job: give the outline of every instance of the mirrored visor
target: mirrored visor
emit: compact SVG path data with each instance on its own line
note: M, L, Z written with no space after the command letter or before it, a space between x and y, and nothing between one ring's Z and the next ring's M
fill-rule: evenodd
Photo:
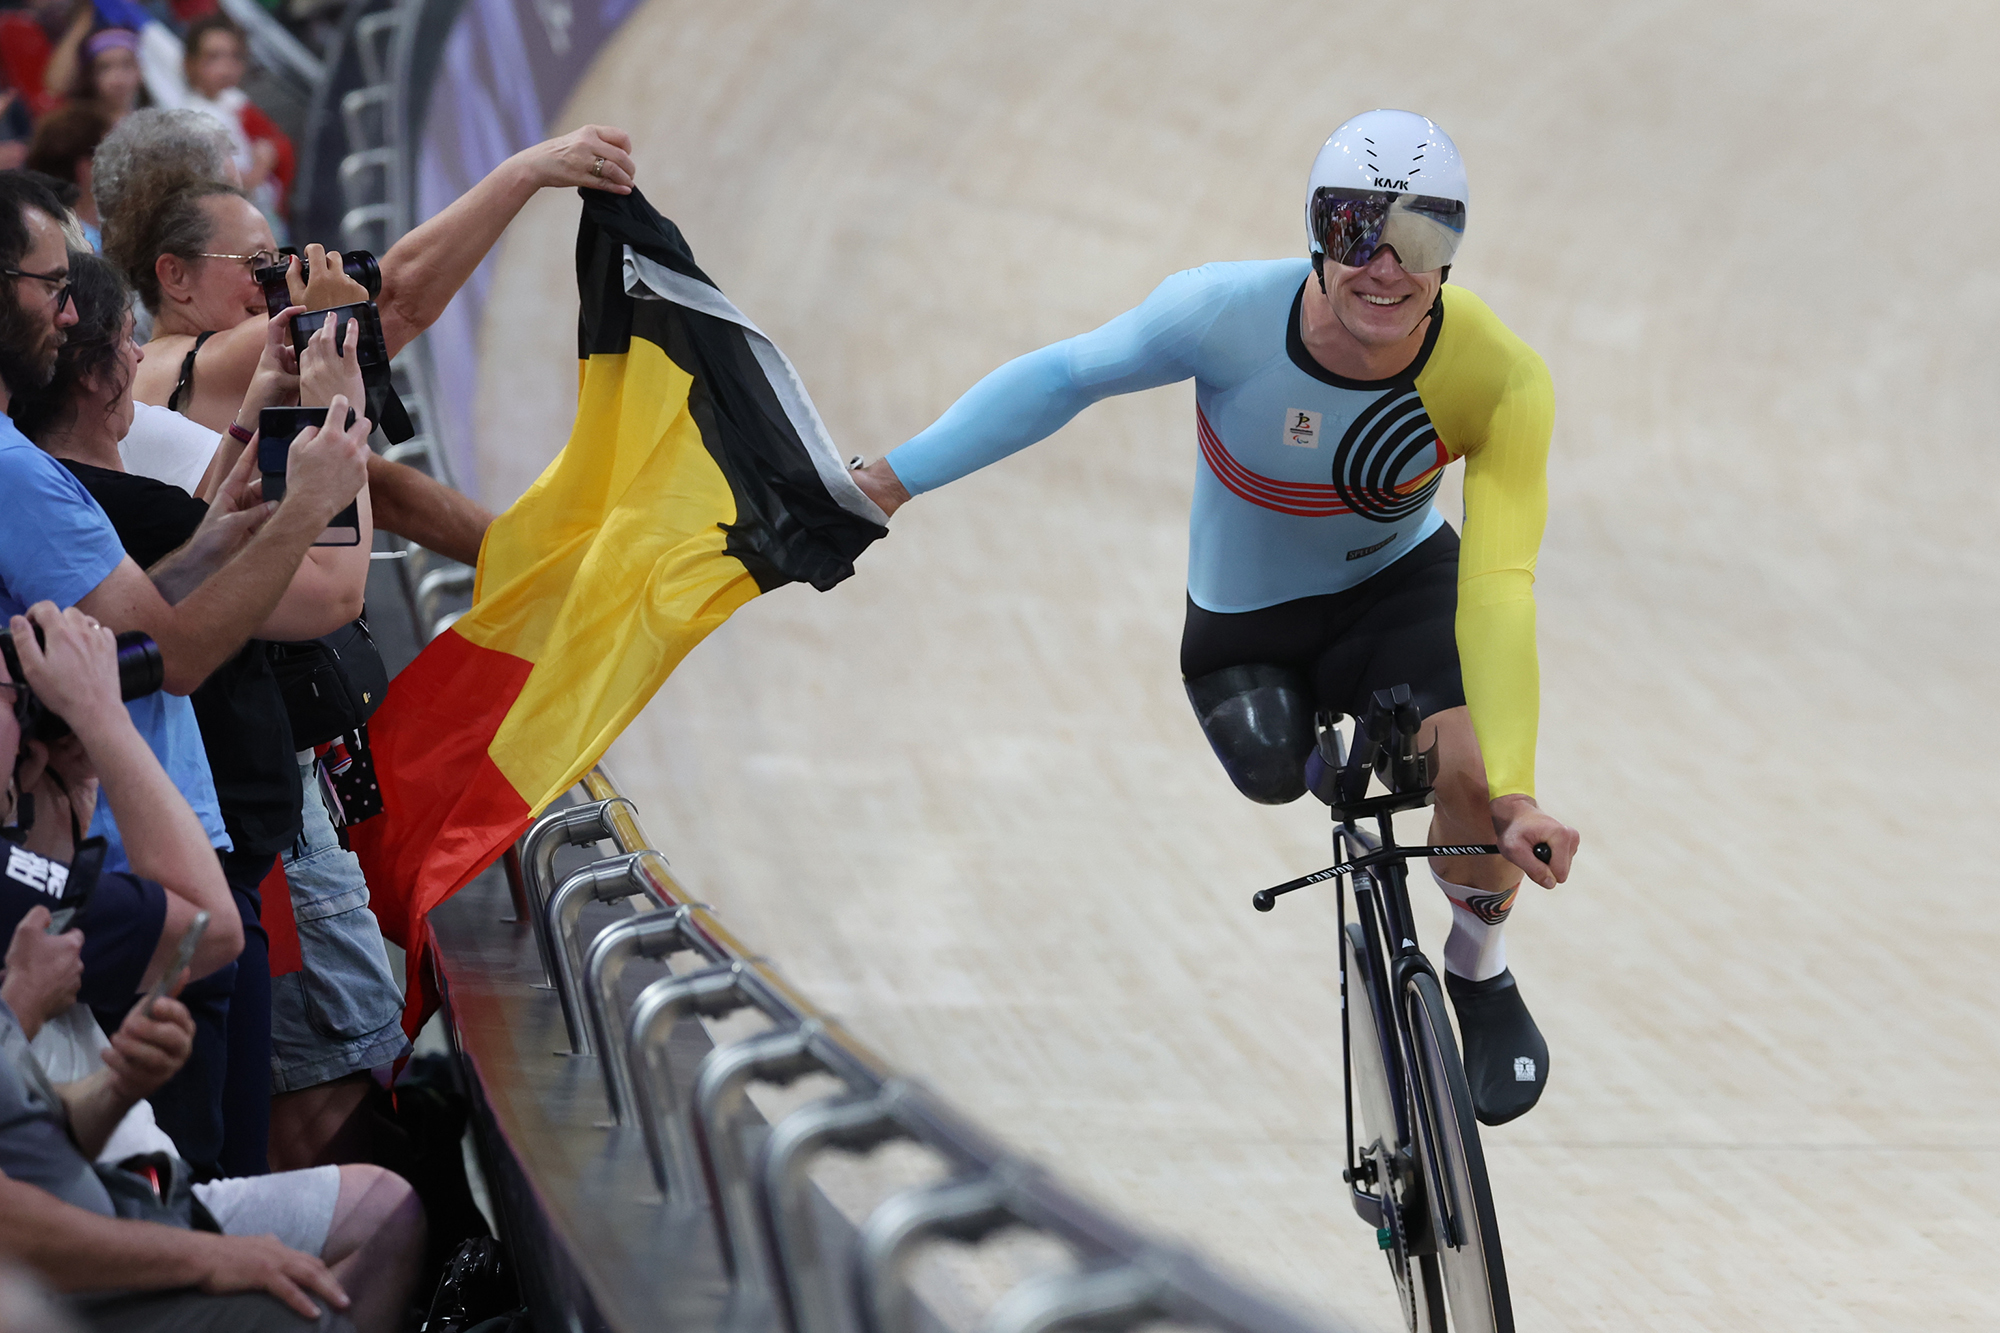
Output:
M1466 208L1461 201L1432 196L1325 186L1314 192L1312 203L1313 230L1327 258L1341 266L1363 267L1385 246L1392 249L1404 269L1412 273L1433 271L1450 263L1463 238Z

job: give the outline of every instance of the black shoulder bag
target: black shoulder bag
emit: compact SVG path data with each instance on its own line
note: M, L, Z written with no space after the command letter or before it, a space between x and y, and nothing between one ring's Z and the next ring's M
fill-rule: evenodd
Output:
M267 651L286 706L297 748L329 747L317 763L336 826L352 825L382 812L382 801L367 737L366 722L379 705L388 684L388 672L363 618L317 640L270 644Z

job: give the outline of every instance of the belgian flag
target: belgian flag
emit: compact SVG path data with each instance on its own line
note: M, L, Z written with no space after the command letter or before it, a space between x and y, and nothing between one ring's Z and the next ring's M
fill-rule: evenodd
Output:
M578 410L568 445L524 496L489 527L479 560L472 607L394 679L370 727L385 812L351 829L385 934L409 951L410 1002L404 1020L412 1035L433 1005L422 966L426 914L499 856L544 808L589 769L692 648L750 598L795 580L825 591L850 575L857 555L885 532L885 516L850 477L789 361L700 270L678 228L635 193L585 192L577 247L582 375Z

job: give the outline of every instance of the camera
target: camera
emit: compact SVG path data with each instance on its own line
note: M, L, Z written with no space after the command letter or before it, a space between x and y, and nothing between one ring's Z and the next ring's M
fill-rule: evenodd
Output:
M254 270L253 276L264 292L268 314L274 317L292 304L287 279L290 257L300 257L300 275L302 283L310 280L309 263L295 247L284 247L279 252L280 258L277 263ZM357 250L342 255L344 273L363 287L371 301L379 297L382 285L382 280L378 262L371 252Z
M144 632L130 631L116 635L117 659L121 698L128 702L156 692L164 686L164 663L156 642ZM15 710L25 736L51 743L71 733L69 723L42 703L26 685L26 680L10 631L0 628L0 653L12 678L17 684ZM38 645L45 646L45 636L40 626L34 626Z
M369 301L294 316L292 326L294 349L302 355L313 332L331 315L340 318L342 346L349 335L346 326L352 320L361 340L357 358L367 393L367 410L372 422L392 445L413 438L416 429L391 380L390 358L379 314L374 304L383 287L379 265L373 253L358 250L342 255L343 271L367 290ZM289 257L299 254L294 247L280 250L281 262L254 270L254 276L263 290L269 315L275 317L292 304L287 281ZM309 279L309 263L300 256L302 282Z

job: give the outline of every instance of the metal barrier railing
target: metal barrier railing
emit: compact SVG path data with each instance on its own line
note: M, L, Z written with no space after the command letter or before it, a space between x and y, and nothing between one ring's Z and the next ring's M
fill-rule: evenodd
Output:
M1032 1333L1078 1325L1115 1332L1164 1319L1244 1333L1326 1332L1222 1277L1196 1255L1142 1235L1063 1187L1042 1169L1011 1153L919 1085L902 1077L729 932L709 906L686 893L638 823L636 811L600 766L582 779L583 803L547 812L504 858L518 913L529 921L546 979L559 998L571 1053L596 1056L615 1123L640 1128L667 1214L711 1214L734 1294L767 1297L792 1333L909 1333L918 1325L909 1267L921 1246L940 1239L974 1243L1012 1226L1055 1237L1075 1252L1078 1269L1021 1280L988 1312L987 1333ZM355 24L365 83L339 96L349 143L340 167L343 245L383 250L415 223L411 90L427 0L404 0ZM920 1144L949 1164L948 1179L888 1196L848 1238L825 1236L808 1171L823 1152L864 1152L898 1140ZM472 569L410 545L402 583L421 640L434 638L470 605ZM422 339L396 359L397 384L419 434L388 453L452 484L449 452L436 446L424 410L434 371ZM692 1096L678 1095L688 1070L674 1068L668 1037L683 1017L713 1018L746 1009L762 1012L772 1027L753 1037L712 1047L693 1071ZM783 1116L752 1148L746 1089L755 1082L786 1084L811 1074L831 1075L842 1087ZM626 1006L621 982L628 964L691 953L700 965L655 979ZM647 908L585 939L581 913L589 903L644 898ZM605 843L617 849L553 884L558 851Z
M1029 1278L1009 1290L989 1312L986 1329L1025 1333L1085 1322L1094 1330L1124 1330L1165 1319L1251 1333L1303 1333L1314 1325L1223 1278L1195 1255L1141 1235L1063 1187L1043 1170L1009 1152L929 1092L902 1076L791 985L682 887L638 823L635 809L600 766L582 779L585 802L545 814L506 860L518 909L531 925L549 980L561 998L573 1055L596 1054L615 1123L640 1127L669 1214L712 1213L734 1295L769 1298L794 1333L825 1333L856 1326L868 1333L906 1333L916 1325L908 1271L917 1248L934 1239L974 1243L1010 1226L1044 1233L1066 1244L1081 1260L1077 1271ZM818 1153L864 1152L897 1139L921 1144L949 1163L949 1179L892 1195L878 1204L839 1254L815 1216L808 1172ZM687 1016L714 1018L742 1009L760 1010L772 1026L755 1036L714 1046L699 1060L685 1104L676 1092L689 1071L674 1068L668 1035ZM781 1117L755 1149L746 1134L749 1084L789 1084L809 1074L831 1075L842 1087ZM655 979L627 1005L621 1002L623 970L635 958L666 959L692 953L700 965ZM644 897L647 908L585 939L577 926L583 904ZM558 850L602 843L617 849L551 885Z
M402 0L389 9L359 17L352 30L364 83L336 92L347 149L337 168L341 195L340 244L344 250L364 249L381 256L415 224L411 89L417 84L416 63L436 56L423 50L418 38L430 0ZM468 607L475 574L471 567L404 540L400 573L420 639L429 641ZM396 356L391 373L416 432L412 438L382 450L389 460L417 468L447 485L456 485L448 451L438 446L426 407L433 399L434 372L426 340L420 337Z

